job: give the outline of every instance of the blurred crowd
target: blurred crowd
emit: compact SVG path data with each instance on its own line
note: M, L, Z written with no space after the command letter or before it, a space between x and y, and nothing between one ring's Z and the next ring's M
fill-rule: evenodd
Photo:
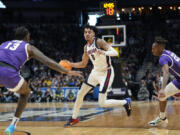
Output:
M167 48L174 51L179 56L180 42L180 38L177 37L180 33L179 24L179 20L167 20L159 22L152 19L148 21L141 20L137 21L124 21L123 24L125 24L127 29L127 45L121 48L120 54L121 64L121 76L123 85L129 90L130 90L129 95L135 100L151 100L157 96L157 92L160 88L161 83L161 72L158 66L158 58L152 56L151 51L151 46L153 42L155 36L162 36L169 41ZM25 25L29 30L31 34L31 39L30 43L34 45L42 51L46 55L58 62L63 59L66 59L72 61L80 61L82 56L83 48L84 44L83 35L80 27L72 23L71 24L57 23L20 23L17 25L17 23L0 23L0 43L1 43L7 40L12 40L14 36L14 29L20 25ZM84 78L74 77L70 77L66 75L57 73L57 72L51 70L44 65L39 62L35 60L29 60L22 69L21 73L26 80L27 80L31 90L31 94L29 100L31 102L39 102L64 101L64 96L61 87L80 87L82 83L88 76L92 68L92 64L88 64L87 68L83 69L82 70L84 74ZM0 102L17 102L18 95L11 92L8 92L5 88L1 88L0 97ZM137 79L137 72L143 64L145 62L153 62L152 66L158 67L154 70L153 68L148 70L144 71L144 75L139 82ZM72 101L75 99L71 91L69 95L67 101ZM46 91L41 90L41 88L47 88ZM56 87L56 91L52 90Z

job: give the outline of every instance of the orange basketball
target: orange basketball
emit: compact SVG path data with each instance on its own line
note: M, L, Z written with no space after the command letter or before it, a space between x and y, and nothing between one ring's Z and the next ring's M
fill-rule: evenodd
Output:
M62 59L59 63L59 64L69 71L73 69L72 68L69 61L63 60Z

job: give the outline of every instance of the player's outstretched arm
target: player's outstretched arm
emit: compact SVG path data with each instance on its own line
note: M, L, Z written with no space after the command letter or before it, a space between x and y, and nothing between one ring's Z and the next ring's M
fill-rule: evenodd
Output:
M97 45L98 45L100 49L97 50L98 53L103 55L110 56L118 56L118 52L112 47L107 44L106 41L105 41L101 39L97 39ZM101 50L102 49L104 50Z
M58 63L46 56L40 51L35 47L31 45L28 45L28 49L27 47L29 58L33 58L41 62L50 68L59 72L62 72L71 76L72 75L77 76L81 76L81 72L79 71L69 71L67 70L63 67L58 64Z
M82 61L74 63L72 62L70 62L71 67L78 68L85 68L87 66L89 59L89 57L86 50L86 45L84 48L84 52L82 57Z

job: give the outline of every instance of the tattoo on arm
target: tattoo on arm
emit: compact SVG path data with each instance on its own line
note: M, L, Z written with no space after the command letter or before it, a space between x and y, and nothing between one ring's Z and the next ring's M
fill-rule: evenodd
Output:
M105 41L101 39L97 39L97 45L102 49L106 51L109 49L109 46L106 41Z

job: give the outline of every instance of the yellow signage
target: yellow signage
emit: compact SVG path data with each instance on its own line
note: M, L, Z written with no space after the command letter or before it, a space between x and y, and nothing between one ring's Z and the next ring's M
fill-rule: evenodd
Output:
M114 8L106 8L106 15L112 16L113 14L114 16Z
M113 3L104 3L103 7L106 8L114 8L115 6L115 4Z

